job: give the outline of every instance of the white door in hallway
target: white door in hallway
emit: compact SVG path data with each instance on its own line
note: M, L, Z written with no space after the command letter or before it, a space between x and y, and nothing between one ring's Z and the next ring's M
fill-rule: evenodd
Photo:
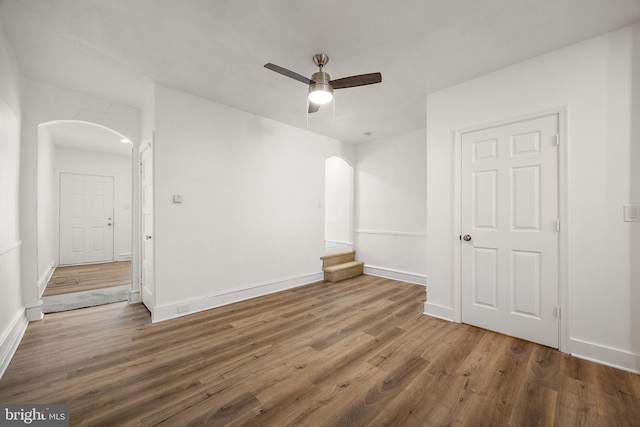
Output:
M559 209L558 202L558 147L559 119L556 114L478 130L462 134L461 252L462 322L557 348L559 343L558 279L559 275L558 256Z
M113 261L114 237L114 177L68 173L60 173L60 202L59 213L60 253L60 264L64 265Z
M153 239L154 235L153 185L153 176L152 149L150 144L144 144L140 149L140 193L141 215L141 294L142 302L153 315L154 299L154 243Z

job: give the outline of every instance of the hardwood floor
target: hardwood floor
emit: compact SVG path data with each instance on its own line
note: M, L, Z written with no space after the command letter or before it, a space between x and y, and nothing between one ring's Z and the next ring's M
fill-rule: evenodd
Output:
M30 324L15 356L0 383L0 403L69 403L72 425L141 426L235 425L276 426L439 426L446 425L493 426L638 426L640 422L640 376L575 358L552 349L466 325L451 323L423 315L424 287L368 276L362 276L342 282L318 283L152 325L145 307L121 303L48 315L41 321Z
M43 297L86 291L131 284L131 261L122 261L116 262L57 267L47 285Z

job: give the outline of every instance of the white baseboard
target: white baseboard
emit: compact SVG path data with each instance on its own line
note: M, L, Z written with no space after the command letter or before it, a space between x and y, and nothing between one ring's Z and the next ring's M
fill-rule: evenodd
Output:
M454 322L454 309L452 308L439 305L431 303L427 301L424 306L424 314L429 316L438 318L452 322Z
M369 275L386 278L426 286L427 279L426 275L398 270L383 267L368 265L365 264L364 269L364 273Z
M40 299L46 289L47 285L53 274L57 265L57 261L53 260L50 264L47 270L42 274L38 280L38 290L39 294L38 295Z
M306 274L279 279L226 290L212 293L199 297L178 301L156 306L152 313L152 322L157 322L167 320L202 311L261 296L316 282L323 281L323 272L315 272Z
M39 299L32 304L25 307L25 312L28 322L41 320L45 317L42 309L43 307L43 300Z
M142 302L141 293L139 289L137 290L132 290L129 292L129 296L128 301L130 304L138 303Z
M24 310L20 310L16 315L11 323L2 334L0 338L0 379L2 377L8 367L11 360L17 349L26 330L28 323L28 321Z
M130 261L132 258L132 254L130 253L120 253L122 254L118 254L117 257L116 261Z
M596 362L605 365L635 373L640 375L640 354L636 354L622 350L596 344L576 339L571 339L570 342L571 355L575 357Z

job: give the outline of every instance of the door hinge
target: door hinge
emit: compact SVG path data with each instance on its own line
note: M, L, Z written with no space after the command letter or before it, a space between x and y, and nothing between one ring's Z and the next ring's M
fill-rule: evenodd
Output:
M559 319L561 318L561 307L557 306L555 309L555 317Z
M560 144L559 134L557 134L552 137L553 139L553 145L555 146L559 146Z
M561 227L560 226L560 220L556 220L555 225L556 232L560 232Z

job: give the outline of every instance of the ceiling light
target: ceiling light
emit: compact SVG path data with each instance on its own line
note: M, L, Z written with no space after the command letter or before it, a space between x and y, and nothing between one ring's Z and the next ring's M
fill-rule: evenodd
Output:
M321 83L314 83L309 86L309 93L308 98L311 103L322 105L330 102L333 98L332 92L333 90L329 84Z

